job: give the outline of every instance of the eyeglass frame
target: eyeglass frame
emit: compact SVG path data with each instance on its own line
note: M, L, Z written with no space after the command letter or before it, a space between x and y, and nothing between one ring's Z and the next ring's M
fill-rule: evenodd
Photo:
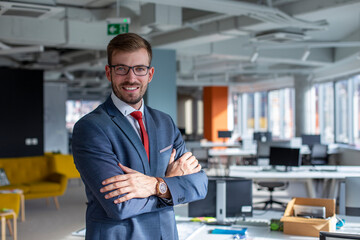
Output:
M131 68L133 72L136 76L146 76L149 72L149 68L150 70L151 66L141 65L130 66L122 64L113 65L109 65L109 64L107 65L111 68L115 68L114 69L115 74L121 76L126 76L129 72ZM138 75L134 72L136 71L133 69L137 67L143 67L147 68L147 72L143 75ZM118 66L128 67L128 71L124 74L120 74L116 73L115 67L119 67Z

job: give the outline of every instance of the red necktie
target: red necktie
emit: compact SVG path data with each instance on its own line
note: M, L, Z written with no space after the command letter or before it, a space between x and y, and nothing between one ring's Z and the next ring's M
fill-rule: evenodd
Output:
M148 135L145 129L145 127L142 120L142 112L140 111L135 111L130 114L130 115L135 118L138 122L140 127L141 133L141 137L143 144L145 148L146 154L147 152L148 159L149 161L149 142Z

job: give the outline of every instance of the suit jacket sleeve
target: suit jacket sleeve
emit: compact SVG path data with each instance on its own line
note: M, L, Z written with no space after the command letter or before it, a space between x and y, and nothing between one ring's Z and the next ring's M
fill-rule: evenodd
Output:
M103 186L102 181L110 177L117 175L124 174L119 166L117 165L119 161L113 151L112 143L108 136L109 132L104 133L107 130L96 121L88 121L86 118L81 120L75 125L73 133L73 152L75 164L85 184L87 193L88 201L97 201L102 207L109 218L120 220L133 217L145 213L159 211L168 206L156 196L151 196L147 198L137 199L132 199L120 204L116 204L113 202L116 198L105 199L104 197L106 193L100 193L100 190Z
M198 200L205 198L207 193L207 189L208 179L204 171L201 170L200 172L193 174L186 175L177 177L165 178L163 179L167 184L172 196L172 204L176 205L178 204L182 204ZM175 135L174 147L177 153L175 159L177 159L181 156L188 151L185 146L185 143L182 137L180 132L173 122L174 127Z

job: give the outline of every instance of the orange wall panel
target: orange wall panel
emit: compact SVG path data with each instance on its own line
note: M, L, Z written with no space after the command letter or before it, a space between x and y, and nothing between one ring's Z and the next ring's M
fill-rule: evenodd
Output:
M227 122L228 122L227 118L228 92L228 87L204 87L203 91L204 113L204 138L210 141L223 141L217 137L217 132L220 130L228 130Z

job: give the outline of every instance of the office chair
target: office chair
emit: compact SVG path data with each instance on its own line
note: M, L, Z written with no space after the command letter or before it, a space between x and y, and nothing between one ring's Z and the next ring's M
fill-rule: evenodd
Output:
M263 208L263 210L266 210L269 205L269 209L273 209L273 204L277 204L281 206L282 208L286 208L287 203L281 202L273 199L273 192L276 190L284 190L288 187L289 183L287 182L273 182L261 181L255 183L259 186L257 190L261 190L266 189L270 194L269 199L267 200L255 203L253 204L265 204Z
M327 152L328 148L327 145L319 144L315 144L312 146L310 160L311 165L324 165L328 164L328 156Z
M277 204L284 208L286 207L287 203L283 203L279 201L274 200L273 197L273 192L276 190L284 190L288 187L289 183L288 182L280 181L260 181L258 182L254 182L258 185L258 190L268 190L270 195L268 200L254 203L255 204L265 204L263 208L265 210L269 205L270 209L273 209L273 204ZM265 158L268 161L270 156L270 146L272 145L276 145L276 143L272 142L258 142L257 145L257 155L258 161L257 159L258 165L261 161L265 162ZM267 166L269 163L269 161L268 163L267 161Z

